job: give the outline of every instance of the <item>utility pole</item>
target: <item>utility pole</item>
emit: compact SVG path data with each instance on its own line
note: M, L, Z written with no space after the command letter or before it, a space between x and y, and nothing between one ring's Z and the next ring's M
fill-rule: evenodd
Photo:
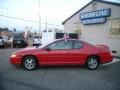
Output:
M45 31L47 31L47 21L46 19L45 27Z
M40 14L41 10L40 5L40 0L39 1L39 10L38 8L39 12L39 47L41 44L42 35L41 22L41 12Z
M38 8L39 12L39 45L41 45L41 41L40 43L42 35L41 24L41 12L40 14L41 10L40 5L40 0L39 1L39 10Z
M38 8L39 12L39 35L42 34L41 25L41 15L40 10L41 12L40 7L40 0L39 1L39 10Z

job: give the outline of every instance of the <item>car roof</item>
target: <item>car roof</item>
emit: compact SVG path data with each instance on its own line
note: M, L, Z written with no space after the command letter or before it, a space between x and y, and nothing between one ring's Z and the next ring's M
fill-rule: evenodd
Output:
M68 38L69 39L62 38L60 39L55 40L52 42L56 41L67 40L71 40L78 41L82 41L78 39L74 39Z
M71 40L76 41L77 41L89 44L89 45L94 46L93 44L83 41L78 39L73 39L69 38L65 40ZM63 38L61 39L59 39L52 42L51 43L58 41L64 40L66 39Z

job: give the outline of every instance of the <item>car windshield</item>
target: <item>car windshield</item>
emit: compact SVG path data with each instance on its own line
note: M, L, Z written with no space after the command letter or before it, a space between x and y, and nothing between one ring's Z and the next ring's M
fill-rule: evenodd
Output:
M45 43L41 43L43 44L35 48L41 48L45 47L51 43L53 43L55 40Z
M2 36L0 36L0 39L2 39Z

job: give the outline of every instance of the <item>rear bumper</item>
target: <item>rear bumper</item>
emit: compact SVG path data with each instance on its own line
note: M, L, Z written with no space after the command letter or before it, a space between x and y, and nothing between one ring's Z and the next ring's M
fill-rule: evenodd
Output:
M106 55L101 58L101 62L102 64L112 62L113 60L113 59L112 55Z
M13 44L12 42L13 46L27 46L27 42L26 42L22 40L13 40Z
M27 44L23 43L19 44L15 43L12 45L19 46L25 46Z

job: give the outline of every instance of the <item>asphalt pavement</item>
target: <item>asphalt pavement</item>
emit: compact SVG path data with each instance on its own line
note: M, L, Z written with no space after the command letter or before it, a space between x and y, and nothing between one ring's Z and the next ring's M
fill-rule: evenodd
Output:
M5 48L0 48L0 90L120 90L120 59L114 59L115 62L105 65L100 65L100 67L96 70L88 70L82 66L72 66L66 67L68 66L56 67L40 67L39 69L32 71L28 71L19 66L14 66L10 64L9 60L9 56L15 51L20 49L22 48L9 48L3 49Z

